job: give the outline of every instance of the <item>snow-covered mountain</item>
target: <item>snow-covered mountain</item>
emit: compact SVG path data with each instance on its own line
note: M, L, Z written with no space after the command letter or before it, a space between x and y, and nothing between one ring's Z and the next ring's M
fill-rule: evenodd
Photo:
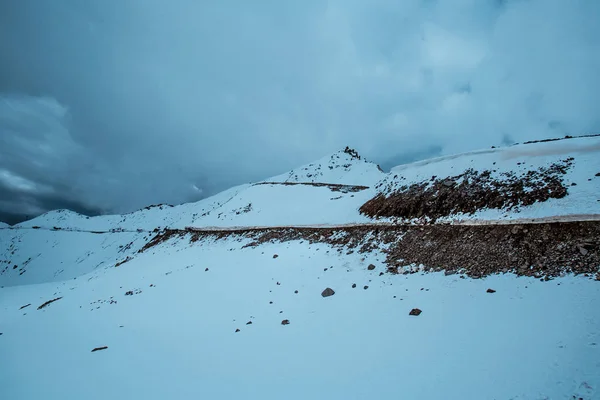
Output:
M347 149L283 175L273 177L261 182L237 186L202 201L172 207L165 205L150 207L129 214L88 217L66 210L53 211L17 225L20 227L33 227L104 231L112 229L133 230L141 229L151 230L157 227L183 228L187 226L212 226L219 227L264 225L268 226L360 222L365 222L370 219L359 214L358 208L374 194L374 184L385 176L378 166L364 160L354 151Z
M199 202L175 206L153 206L127 215L87 217L66 210L51 212L0 232L0 399L149 399L182 398L474 399L597 398L600 394L600 221L600 137L587 137L486 150L399 166L387 174L349 149L262 182L238 186Z

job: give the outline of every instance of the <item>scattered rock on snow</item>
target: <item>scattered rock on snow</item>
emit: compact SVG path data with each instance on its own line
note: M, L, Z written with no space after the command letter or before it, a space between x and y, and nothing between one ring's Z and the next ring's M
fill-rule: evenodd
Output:
M290 321L288 319L284 319L284 321L283 319L281 323L282 325L286 325L290 324Z
M209 268L205 268L205 272L209 271Z
M375 265L371 264L366 268L370 271L373 270L377 267Z
M50 304L58 300L62 299L62 297L60 297L47 301L41 305L37 308L39 310L44 308Z
M298 290L294 290L296 291L293 293L298 294L299 293Z
M414 316L419 316L422 312L421 310L417 308L413 308L410 312L409 315Z
M335 294L334 290L330 288L327 288L321 293L322 297L327 297L331 296Z
M273 257L273 259L275 259L279 257L278 254L274 254Z
M91 350L91 352L94 352L107 349L109 347L105 346L101 346L103 347L97 347Z
M25 305L20 307L20 310L25 308L31 305L31 303L29 303Z
M352 288L356 288L357 285L354 283L352 284Z
M495 293L496 291L496 290L489 288L488 288L486 292L489 293Z
M241 331L240 330L239 328L235 330L236 333Z
M245 324L248 325L252 324L252 321L249 321Z
M362 288L365 290L366 290L370 287L367 285L366 285Z

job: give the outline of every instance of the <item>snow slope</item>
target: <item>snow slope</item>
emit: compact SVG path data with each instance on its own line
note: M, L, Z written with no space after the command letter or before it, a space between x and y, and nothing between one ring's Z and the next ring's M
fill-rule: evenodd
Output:
M52 231L40 229L5 229L0 231L0 286L25 285L74 279L97 269L111 268L128 257L132 257L152 236L148 233L134 233L128 232L108 234L97 234L84 232Z
M149 207L132 213L121 215L107 215L92 217L88 217L69 210L58 210L49 212L31 220L15 225L20 228L29 228L37 226L44 228L59 227L63 229L68 229L88 231L108 231L112 229L135 230L139 229L152 230L158 227L183 227L196 223L210 213L221 208L226 207L227 203L250 185L242 185L234 187L209 198L197 202L174 206L164 205Z
M9 225L3 222L0 222L0 229L8 228L9 226Z
M569 276L548 282L506 275L474 280L440 274L380 276L382 255L338 252L325 245L295 241L242 249L247 240L231 239L191 243L186 240L165 242L117 268L95 270L77 279L1 288L0 294L0 392L5 399L163 399L167 398L354 399L568 399L575 398L596 399L600 394L600 319L597 312L600 289L598 282ZM65 266L67 277L76 274L77 264ZM329 286L336 294L323 299L320 292ZM414 306L424 311L417 317L408 315ZM37 307L54 298L61 298L38 311ZM373 272L366 269L370 262L378 266ZM91 352L106 345L107 349Z
M487 209L479 211L472 215L452 215L446 219L479 220L505 220L575 215L580 214L600 214L600 137L585 137L556 141L517 145L511 147L491 149L431 159L395 167L388 176L377 184L381 193L387 194L403 186L430 181L433 176L440 179L459 175L470 169L482 172L489 169L492 177L502 181L504 173L514 172L518 175L568 159L573 158L572 164L564 177L565 184L568 188L568 195L560 199L552 199L516 210Z
M151 230L157 227L183 228L187 226L242 226L290 224L312 224L364 222L369 219L359 214L358 208L375 194L374 190L371 186L384 176L376 165L342 151L325 158L320 161L290 172L290 175L274 177L263 182L238 186L201 201L177 206L162 206L145 209L128 214L87 217L68 210L53 211L17 225L19 227L32 227L37 226L45 228L59 227L65 229L93 231L107 231L111 229L135 230L139 229ZM325 186L312 186L307 183L331 183L337 185L355 185L370 186L353 192ZM295 185L281 185L282 182L302 183Z

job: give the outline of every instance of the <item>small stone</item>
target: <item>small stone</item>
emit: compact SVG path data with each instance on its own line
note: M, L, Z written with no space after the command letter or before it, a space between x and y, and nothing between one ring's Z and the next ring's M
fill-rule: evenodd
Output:
M331 296L335 294L334 290L330 288L327 288L321 293L322 297L327 297Z
M356 288L357 285L354 283L352 284L352 288Z
M205 272L210 270L209 269L209 268L205 268Z
M280 285L280 282L276 282L277 285Z
M282 320L281 324L284 325L289 325L290 323L291 322L287 319L283 319L285 320Z
M409 315L414 316L419 316L422 312L421 310L417 308L413 308L410 312Z
M370 271L375 269L377 267L375 266L376 265L370 264L367 269Z
M241 331L240 330L239 328L235 330L236 333Z
M249 321L245 324L247 325L251 325L252 323L252 321Z
M274 254L273 257L273 259L275 259L279 257L278 254Z
M370 287L367 285L366 285L362 288L365 290L366 290Z
M383 276L384 274L385 273L381 272L380 271L379 276Z
M488 288L486 292L489 293L495 293L496 291L496 290L489 288Z
M273 304L273 301L270 301L269 304Z
M91 350L91 352L94 352L107 349L109 347L105 346L101 346L103 347L98 347Z

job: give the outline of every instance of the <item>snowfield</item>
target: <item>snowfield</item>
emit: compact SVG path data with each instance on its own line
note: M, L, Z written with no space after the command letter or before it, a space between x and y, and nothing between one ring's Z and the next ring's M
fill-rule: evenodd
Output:
M117 268L104 269L66 281L3 288L0 351L5 367L0 377L3 398L87 399L242 398L281 399L331 398L426 399L466 399L597 398L600 381L600 320L598 316L599 283L588 279L568 276L548 282L506 275L474 280L441 274L381 275L380 255L339 254L326 246L296 242L241 249L243 242L227 240L193 245L180 242L167 243ZM329 286L336 294L324 299L320 293ZM413 307L423 310L421 316L408 316ZM61 297L57 301L37 311L44 302ZM108 349L91 353L92 349L104 346ZM368 272L369 262L379 267Z
M468 169L497 169L493 174L542 167L569 157L574 159L564 178L569 195L515 210L481 210L472 215L453 215L440 221L490 225L571 220L598 220L600 205L600 138L582 138L553 142L529 144L440 158L396 167L388 175L350 151L343 151L265 181L239 186L198 202L176 206L160 205L124 215L86 217L67 210L53 211L0 232L0 399L314 399L600 399L600 282L590 275L563 274L551 279L507 273L473 279L460 273L426 272L390 274L386 265L386 243L363 251L333 242L290 239L256 241L234 230L256 227L319 226L323 227L389 224L387 219L373 220L359 213L360 206L381 192L438 177L455 176ZM221 229L196 241L191 233L148 244L163 228ZM600 238L591 237L569 250L585 261L600 252ZM323 298L324 289L331 288L336 294ZM422 251L437 251L424 242ZM409 315L413 309L421 310L420 316Z

